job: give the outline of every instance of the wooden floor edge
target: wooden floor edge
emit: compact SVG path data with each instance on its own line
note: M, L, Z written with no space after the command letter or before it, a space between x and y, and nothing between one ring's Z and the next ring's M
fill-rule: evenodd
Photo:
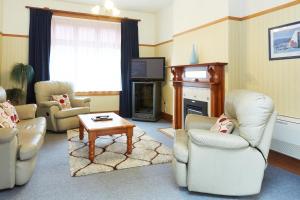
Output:
M273 166L275 166L288 171L292 173L296 174L300 176L300 160L297 159L281 153L273 150L270 150L268 158L268 163Z
M173 119L173 116L167 113L163 112L161 112L161 118L171 123L172 123Z

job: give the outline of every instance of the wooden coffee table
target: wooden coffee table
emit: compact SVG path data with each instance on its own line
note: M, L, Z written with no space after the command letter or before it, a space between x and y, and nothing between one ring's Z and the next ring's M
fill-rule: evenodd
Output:
M111 135L116 134L123 134L123 133L127 135L127 153L131 155L132 149L132 142L133 128L136 126L132 123L131 123L118 115L114 113L98 113L94 114L88 114L78 115L80 123L79 132L79 136L80 140L82 140L84 136L84 128L88 133L88 138L89 144L88 142L89 150L89 159L93 162L95 155L95 141L97 138L97 136ZM114 119L107 121L94 121L93 122L92 117L98 116L101 115L110 115L108 116Z

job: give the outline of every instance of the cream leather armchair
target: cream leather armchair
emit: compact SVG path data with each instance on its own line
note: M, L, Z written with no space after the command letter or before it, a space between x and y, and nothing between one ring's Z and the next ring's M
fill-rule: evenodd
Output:
M35 90L36 100L38 108L37 111L37 115L40 116L46 117L47 121L47 129L56 132L61 132L65 131L69 129L78 128L79 124L78 114L85 114L90 112L90 98L86 97L75 97L74 94L73 88L71 84L67 82L53 81L42 81L35 84ZM64 94L68 94L71 104L72 108L63 110L57 101L51 101L51 95L61 95Z
M0 128L0 189L5 189L14 187L16 185L22 185L28 182L33 174L36 163L37 157L38 152L41 147L43 143L46 129L46 121L44 117L35 118L36 110L36 104L28 104L26 105L15 106L17 112L20 120L17 124L17 128ZM0 86L0 102L6 101L6 94L4 89Z
M173 147L174 153L173 166L177 184L183 187L188 187L188 191L194 191L214 194L239 196L256 194L260 192L265 169L267 165L267 160L274 126L277 114L274 110L272 100L267 96L259 93L243 90L236 90L227 96L225 103L225 114L235 120L235 128L232 134L225 134L213 133L209 131L212 125L216 122L217 118L213 118L190 114L186 118L185 130L177 130Z

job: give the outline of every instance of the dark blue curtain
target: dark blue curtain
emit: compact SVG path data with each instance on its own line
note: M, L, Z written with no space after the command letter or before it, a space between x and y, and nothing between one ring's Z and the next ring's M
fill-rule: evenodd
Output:
M132 96L130 76L130 62L132 58L138 58L139 56L139 51L138 28L138 21L134 20L124 19L121 23L121 66L122 86L122 90L120 94L120 101L119 114L123 117L131 117L132 115Z
M52 13L50 10L46 10L30 8L30 16L29 39L29 65L33 66L35 74L32 82L28 85L27 94L27 103L34 103L35 101L34 86L35 82L42 81L50 79L49 72L50 49L51 41L51 25Z

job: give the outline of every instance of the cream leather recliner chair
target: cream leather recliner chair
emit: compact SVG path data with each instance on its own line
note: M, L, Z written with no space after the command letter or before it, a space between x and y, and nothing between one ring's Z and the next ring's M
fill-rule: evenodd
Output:
M177 130L173 147L174 153L173 166L175 174L176 180L179 186L188 187L188 191L194 191L214 194L239 196L256 194L260 192L265 169L267 165L267 161L272 135L277 114L274 110L273 102L268 96L259 93L243 90L237 90L232 92L227 97L225 101L225 114L235 120L235 128L232 134L225 134L213 133L209 131L217 119L208 117L190 114L186 118L186 123L185 130Z
M56 132L62 132L70 129L79 128L79 123L78 114L86 114L90 112L90 98L86 97L75 97L74 94L73 88L71 84L67 82L53 81L42 81L35 83L35 91L37 106L38 106L37 111L37 115L40 116L46 117L47 121L47 129ZM68 94L71 104L72 108L63 110L57 101L52 101L51 95L61 95L64 94Z
M46 121L44 117L35 118L36 110L36 104L28 104L26 105L15 106L17 112L20 120L17 124L17 128L0 128L0 189L5 189L14 187L16 185L22 185L28 182L33 174L36 163L37 157L38 152L42 145L44 140L44 136L46 131ZM0 103L6 101L6 93L4 89L0 86Z

